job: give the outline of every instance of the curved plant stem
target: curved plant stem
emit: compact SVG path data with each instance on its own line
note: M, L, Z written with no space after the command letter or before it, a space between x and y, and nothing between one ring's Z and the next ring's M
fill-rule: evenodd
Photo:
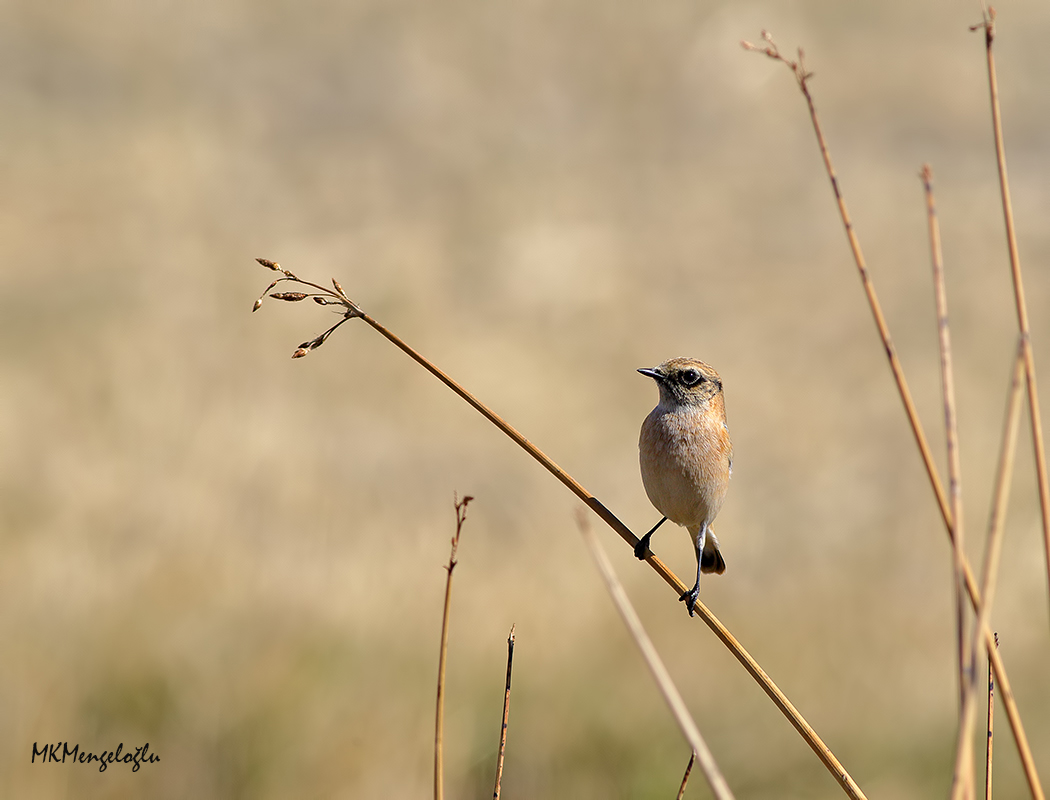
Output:
M259 258L258 262L265 267L282 274L270 287L283 280L297 282L318 290L317 295L310 295L319 305L336 305L345 309L342 319L318 337L302 344L293 354L293 358L301 358L324 343L333 331L350 319L361 319L439 380L488 420L537 461L618 534L633 549L639 540L632 531L577 481L513 427L435 365L391 331L367 314L347 296L337 281L333 280L333 290L302 280L272 260ZM797 730L849 797L860 800L865 797L857 784L808 723L752 657L701 601L693 609L745 668ZM650 554L645 560L674 591L679 599L688 587L654 555ZM257 311L266 295L265 291L252 309Z
M422 366L484 416L549 471L631 546L632 550L639 540L618 518L571 476L515 429L432 363L367 314L360 312L359 317ZM856 800L865 797L860 788L815 731L753 658L702 602L698 601L694 610L751 675L800 734L847 794ZM674 591L679 598L689 588L654 555L650 554L645 560Z

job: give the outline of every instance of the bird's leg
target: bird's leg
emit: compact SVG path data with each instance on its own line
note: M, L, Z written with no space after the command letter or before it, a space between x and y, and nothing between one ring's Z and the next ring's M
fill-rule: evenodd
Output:
M636 545L634 551L636 557L640 560L644 560L651 551L649 546L653 533L668 519L665 515L651 530L642 537Z
M696 543L697 569L696 580L694 586L680 597L680 602L685 600L690 617L694 616L694 609L700 593L701 565L702 555L706 539L707 526L705 524L697 534Z

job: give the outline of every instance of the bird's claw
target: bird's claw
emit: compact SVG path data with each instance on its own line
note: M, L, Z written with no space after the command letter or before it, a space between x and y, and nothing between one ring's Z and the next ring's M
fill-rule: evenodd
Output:
M685 601L690 617L694 617L694 612L695 606L698 600L699 592L699 585L696 585L690 590L682 594L679 598L680 602Z
M652 552L649 546L650 537L647 535L638 541L634 548L634 554L637 559L641 560L645 560Z

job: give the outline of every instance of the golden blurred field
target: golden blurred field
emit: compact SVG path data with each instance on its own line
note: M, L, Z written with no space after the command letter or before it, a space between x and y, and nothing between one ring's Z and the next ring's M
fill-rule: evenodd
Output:
M579 502L469 408L363 324L349 324L304 361L288 355L333 319L314 305L250 304L272 276L252 261L264 255L315 281L336 276L353 299L488 402L640 533L657 520L637 476L636 434L657 393L635 370L678 354L704 358L722 372L736 454L735 476L717 526L729 571L705 582L703 597L801 710L872 800L945 796L955 729L950 550L847 248L802 99L786 69L738 46L768 27L786 51L802 43L833 158L931 442L944 464L936 333L919 166L932 163L944 241L958 385L968 537L973 560L980 558L1015 333L980 36L977 3L483 2L396 1L0 3L0 192L5 288L0 304L0 796L15 798L416 798L430 796L434 679L454 492L474 494L455 576L447 706L447 797L485 798L491 791L509 626L518 625L504 798L673 798L689 753L603 589L572 519ZM712 635L603 527L619 571L738 798L834 798L840 790L794 731ZM1011 178L1038 368L1050 392L1050 6L1030 0L999 7L997 56ZM1044 784L1050 779L1050 619L1029 436L1023 425L994 622ZM30 763L32 744L63 740L96 751L148 742L161 761L140 769ZM998 719L996 797L1025 796L1004 717ZM686 535L664 526L653 549L686 578L694 562ZM686 797L709 796L698 772Z

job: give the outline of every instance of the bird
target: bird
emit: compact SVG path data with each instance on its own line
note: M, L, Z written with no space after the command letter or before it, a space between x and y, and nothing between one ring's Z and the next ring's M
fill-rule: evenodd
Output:
M659 402L642 423L639 441L639 458L642 481L648 498L663 517L635 546L635 556L643 560L650 554L649 545L653 533L667 520L687 528L698 559L695 585L681 596L692 617L699 594L701 573L724 573L726 564L711 526L725 499L733 466L733 452L725 411L722 380L716 370L701 360L680 357L668 360L656 367L636 370L655 381L659 389Z

